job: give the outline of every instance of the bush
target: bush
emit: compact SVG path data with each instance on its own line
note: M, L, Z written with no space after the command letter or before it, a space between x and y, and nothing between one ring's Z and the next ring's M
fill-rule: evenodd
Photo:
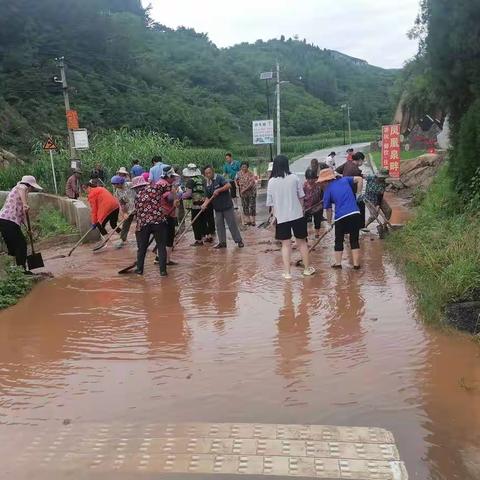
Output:
M25 295L31 288L33 283L32 279L24 274L22 268L13 265L10 260L6 260L3 276L0 279L0 309L4 309L17 303L19 299Z
M450 170L456 182L457 189L466 196L471 196L474 192L474 186L471 181L472 179L472 174L480 168L480 161L479 157L480 147L480 98L472 104L460 121L460 128L456 140L456 147L450 163Z
M416 210L414 218L401 230L390 236L387 244L394 256L404 268L408 279L417 295L420 310L427 321L440 321L444 305L454 301L469 299L480 287L480 217L478 209L465 202L455 190L454 182L445 167L439 173L420 205Z

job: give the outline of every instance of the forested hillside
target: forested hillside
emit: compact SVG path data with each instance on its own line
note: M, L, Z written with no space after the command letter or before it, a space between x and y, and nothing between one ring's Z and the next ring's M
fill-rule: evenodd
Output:
M348 101L352 107L352 128L369 129L390 121L393 109L390 93L398 72L381 69L295 39L281 39L239 45L226 49L218 49L206 35L184 28L173 30L152 21L138 0L0 0L0 145L15 151L27 151L35 139L41 139L44 133L64 136L65 120L61 88L51 80L58 72L53 58L65 56L72 108L78 109L81 126L93 130L122 127L151 129L167 133L195 145L221 145L233 140L245 140L250 137L251 120L266 116L265 83L259 80L259 72L272 69L277 58L281 65L283 79L292 82L282 88L282 118L285 134L302 135L342 128L341 104ZM275 100L271 84L271 104Z

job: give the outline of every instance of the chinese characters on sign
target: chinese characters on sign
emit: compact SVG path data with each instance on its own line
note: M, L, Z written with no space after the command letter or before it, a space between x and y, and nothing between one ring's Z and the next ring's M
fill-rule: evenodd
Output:
M273 120L260 120L252 122L253 132L253 145L274 144L274 137Z
M400 125L389 125L382 127L382 167L389 169L389 176L393 178L400 178L400 154L401 150L400 139Z

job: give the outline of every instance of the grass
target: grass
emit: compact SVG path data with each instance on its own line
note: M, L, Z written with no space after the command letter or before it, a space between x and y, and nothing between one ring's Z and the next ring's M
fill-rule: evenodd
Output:
M54 237L60 235L74 234L79 232L76 228L67 222L67 221L59 211L52 207L48 207L41 210L34 220L32 227L35 237L39 239L44 239Z
M250 161L251 167L257 167L259 174L265 172L269 159L269 146L261 146L234 144L224 147L213 148L187 147L180 141L159 133L136 130L121 129L101 131L90 138L90 149L81 153L82 169L84 173L82 180L87 182L90 172L97 163L103 164L108 178L113 176L120 166L130 167L132 160L138 158L144 167L148 167L152 156L160 154L169 164L177 164L182 167L193 162L200 166L212 164L219 170L223 167L225 151L232 151L236 159ZM11 166L0 171L0 189L11 189L21 176L27 174L33 174L48 193L54 191L52 175L49 156L42 151L41 142L33 146L30 162L23 165ZM343 132L328 132L304 137L283 137L281 152L292 158L315 150L343 144ZM64 186L70 173L70 163L65 145L60 145L59 153L54 156L60 195L64 193ZM353 131L352 142L367 142L379 136L377 131Z
M412 150L410 151L401 151L401 161L407 161L416 158L421 155L425 154L427 152L424 150ZM381 152L379 151L377 152L372 152L371 154L374 162L378 169L381 168Z
M31 290L33 283L32 278L25 275L22 268L15 266L8 257L2 256L0 259L0 309L6 308L15 304L26 294Z
M419 310L426 321L437 322L441 320L444 307L450 302L471 299L480 289L480 216L477 205L465 203L455 191L445 166L440 172L416 210L414 218L401 230L390 236L387 244L394 257L404 269L408 280L417 294Z

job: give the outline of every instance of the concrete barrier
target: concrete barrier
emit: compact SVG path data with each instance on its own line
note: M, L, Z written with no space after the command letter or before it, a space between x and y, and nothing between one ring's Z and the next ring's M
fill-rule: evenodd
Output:
M43 193L29 193L28 202L33 215L37 214L41 209L50 206L60 211L70 224L76 226L81 235L85 234L91 228L90 209L88 205L82 200L75 200L51 194ZM87 236L85 242L99 240L99 230L95 230ZM6 191L0 191L0 204L2 206L8 194Z

